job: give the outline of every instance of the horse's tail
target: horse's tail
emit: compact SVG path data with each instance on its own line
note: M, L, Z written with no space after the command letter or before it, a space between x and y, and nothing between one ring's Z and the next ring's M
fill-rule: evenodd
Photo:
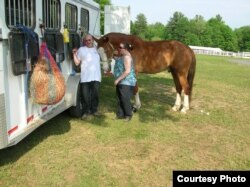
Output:
M192 100L192 96L193 82L195 76L196 64L196 58L194 53L191 49L192 57L192 59L188 73L187 80L188 78L189 89L190 93L189 98L190 102Z

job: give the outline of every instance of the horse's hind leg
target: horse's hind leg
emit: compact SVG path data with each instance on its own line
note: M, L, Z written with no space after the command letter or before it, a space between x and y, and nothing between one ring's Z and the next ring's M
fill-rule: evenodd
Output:
M174 106L172 108L173 111L177 111L180 110L181 106L181 96L182 88L178 77L175 71L173 70L171 70L171 74L172 74L176 89L176 100Z

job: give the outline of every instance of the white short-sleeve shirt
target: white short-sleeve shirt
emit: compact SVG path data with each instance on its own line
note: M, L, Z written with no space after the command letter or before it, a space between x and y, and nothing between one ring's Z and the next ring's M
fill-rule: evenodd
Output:
M81 62L81 82L86 82L97 81L101 82L101 70L100 61L100 57L97 51L96 47L89 48L85 46L84 47L80 47L77 52L77 57Z

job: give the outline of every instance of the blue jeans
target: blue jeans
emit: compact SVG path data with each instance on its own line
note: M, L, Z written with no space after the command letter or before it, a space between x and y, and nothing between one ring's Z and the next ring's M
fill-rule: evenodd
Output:
M118 84L116 87L116 91L118 107L117 116L124 116L124 117L128 116L132 116L132 108L131 99L133 95L134 87L135 86L122 85Z
M82 104L83 114L91 114L97 112L99 103L99 90L100 82L96 81L90 81L92 82L87 82L81 83L81 91L82 89L81 96L81 100Z

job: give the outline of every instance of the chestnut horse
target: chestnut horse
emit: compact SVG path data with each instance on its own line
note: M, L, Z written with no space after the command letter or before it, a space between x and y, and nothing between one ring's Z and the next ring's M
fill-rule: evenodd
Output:
M145 41L133 35L128 35L120 33L109 33L98 39L94 37L94 39L97 43L100 54L102 61L110 62L113 56L114 51L118 48L120 43L127 43L132 44L133 48L131 54L134 60L135 70L138 73L144 73L151 74L161 72L167 70L171 72L175 85L177 91L175 105L171 108L175 111L181 110L184 114L189 108L191 97L194 77L195 75L196 64L196 60L195 55L191 48L178 41L173 40L153 41ZM135 107L138 108L140 107L140 101L138 91L135 97ZM182 101L182 91L184 92L183 97L183 104Z

